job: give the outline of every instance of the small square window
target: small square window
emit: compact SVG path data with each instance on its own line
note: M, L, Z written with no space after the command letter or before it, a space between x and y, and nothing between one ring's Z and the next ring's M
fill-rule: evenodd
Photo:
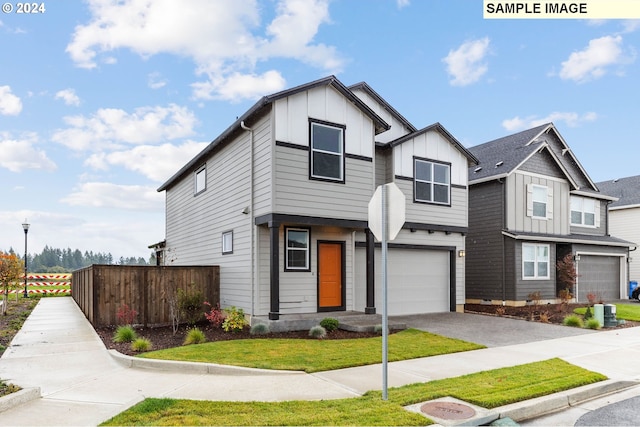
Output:
M206 189L206 165L198 169L195 173L195 177L194 194L198 194Z
M310 267L309 263L310 257L310 233L309 229L287 228L285 231L286 248L285 265L285 270L292 271L309 271Z
M414 201L419 202L433 203L449 205L450 201L450 165L430 161L416 158L414 161Z
M233 231L222 232L222 254L229 254L233 253Z

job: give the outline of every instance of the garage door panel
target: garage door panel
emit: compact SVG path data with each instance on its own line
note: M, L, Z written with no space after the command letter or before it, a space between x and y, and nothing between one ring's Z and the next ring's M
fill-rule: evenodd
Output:
M581 255L580 259L577 263L577 271L578 275L577 284L578 301L583 302L587 302L587 293L595 293L599 299L606 301L612 301L620 298L620 257L588 255Z
M388 248L388 315L397 315L440 312L448 312L450 307L449 252L416 249ZM356 297L357 301L364 301L365 297L364 289L366 282L366 274L363 269L366 264L365 250L361 250L358 256L357 283L361 284ZM382 275L381 250L376 250L375 268L376 272L376 305L378 312L382 312Z

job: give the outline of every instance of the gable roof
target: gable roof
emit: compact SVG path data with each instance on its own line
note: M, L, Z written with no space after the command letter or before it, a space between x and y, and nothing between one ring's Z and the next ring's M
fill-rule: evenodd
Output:
M202 164L203 160L207 158L224 143L231 139L236 133L242 130L245 122L250 122L255 118L260 116L273 102L286 97L321 86L331 86L339 92L366 115L371 118L374 124L376 134L383 132L390 129L390 125L388 124L334 76L330 76L269 95L264 96L260 99L248 110L198 154L156 190L159 192L166 190L181 178L185 174Z
M401 137L393 141L386 143L376 143L376 148L386 149L390 149L414 138L430 131L435 131L441 134L446 139L459 151L468 159L468 163L472 165L478 165L478 159L466 148L443 126L438 121L436 123Z
M640 207L640 175L600 182L597 185L600 191L610 196L618 198L619 199L610 205L610 209L620 209L634 207Z
M547 133L553 132L561 143L562 147L561 157L568 156L589 184L590 188L580 190L589 190L598 191L596 186L571 151L569 147L552 123L548 123L469 148L469 151L479 159L478 167L469 169L469 184L483 182L508 176L520 167L536 153L542 150L547 150L557 165L562 171L571 184L574 190L580 189L575 178L571 174L563 159L554 151L543 136Z
M362 90L370 96L384 108L394 117L400 122L404 125L412 132L416 132L417 128L411 123L394 108L383 98L365 82L361 82L352 85L347 88L353 91L358 90Z

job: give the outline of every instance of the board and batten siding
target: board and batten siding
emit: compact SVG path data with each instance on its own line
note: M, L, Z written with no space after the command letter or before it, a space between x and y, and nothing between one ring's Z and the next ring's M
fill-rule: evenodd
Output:
M220 303L223 307L233 305L248 311L251 309L250 244L250 216L242 212L250 203L250 180L249 158L246 154L249 150L250 132L244 132L234 140L219 149L206 163L206 190L194 196L194 172L188 173L180 182L166 190L166 265L220 265ZM233 231L233 254L222 255L222 232Z
M275 177L275 191L274 212L319 217L359 220L366 220L368 215L368 203L374 192L374 169L373 161L345 158L345 183L338 183L309 179L309 151L300 149L280 146L276 146Z
M453 144L436 131L432 130L424 133L419 134L413 138L395 146L393 150L394 171L395 175L412 178L414 177L414 157L418 157L431 160L449 163L451 164L451 184L459 186L467 187L468 175L468 160L465 155L452 145Z
M469 192L469 229L466 239L466 296L470 299L487 299L492 300L503 299L503 236L501 232L504 226L503 195L503 189L504 185L497 181L490 181L483 183L472 185Z
M352 91L359 98L370 108L387 123L391 126L389 130L377 135L376 136L376 141L386 143L397 139L412 132L390 112L387 107L381 104L367 93L361 89L357 89Z
M506 192L507 229L513 231L565 235L569 234L569 185L567 181L517 171L506 178ZM551 189L553 193L553 217L546 219L537 219L527 216L527 189L529 184L545 186Z
M274 125L276 141L300 145L308 148L310 144L309 118L345 126L345 150L347 154L373 158L374 154L374 125L371 119L351 103L340 93L331 86L322 86L298 93L275 101L274 112L275 123Z

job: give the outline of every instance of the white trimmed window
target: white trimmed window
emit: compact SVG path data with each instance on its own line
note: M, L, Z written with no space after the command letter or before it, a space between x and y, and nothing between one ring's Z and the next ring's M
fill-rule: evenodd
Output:
M523 279L528 279L532 280L539 279L549 279L550 275L549 266L550 266L549 257L550 247L546 244L530 244L522 243L522 273Z
M227 231L222 233L222 254L229 254L233 253L233 231Z
M198 194L206 189L206 165L203 165L202 167L197 170L196 171L194 177L195 177L194 194Z
M589 227L597 227L599 222L599 203L594 199L587 198L576 196L571 196L571 224L574 225Z
M414 202L434 203L450 205L450 164L439 163L422 159L414 158Z
M535 184L527 184L527 216L537 219L553 219L553 192L552 188Z
M310 154L310 177L315 179L344 182L344 128L316 122L310 122L310 143L311 147Z
M286 228L285 231L286 249L285 264L285 270L294 271L310 271L310 266L309 262L310 258L310 229L292 228Z

